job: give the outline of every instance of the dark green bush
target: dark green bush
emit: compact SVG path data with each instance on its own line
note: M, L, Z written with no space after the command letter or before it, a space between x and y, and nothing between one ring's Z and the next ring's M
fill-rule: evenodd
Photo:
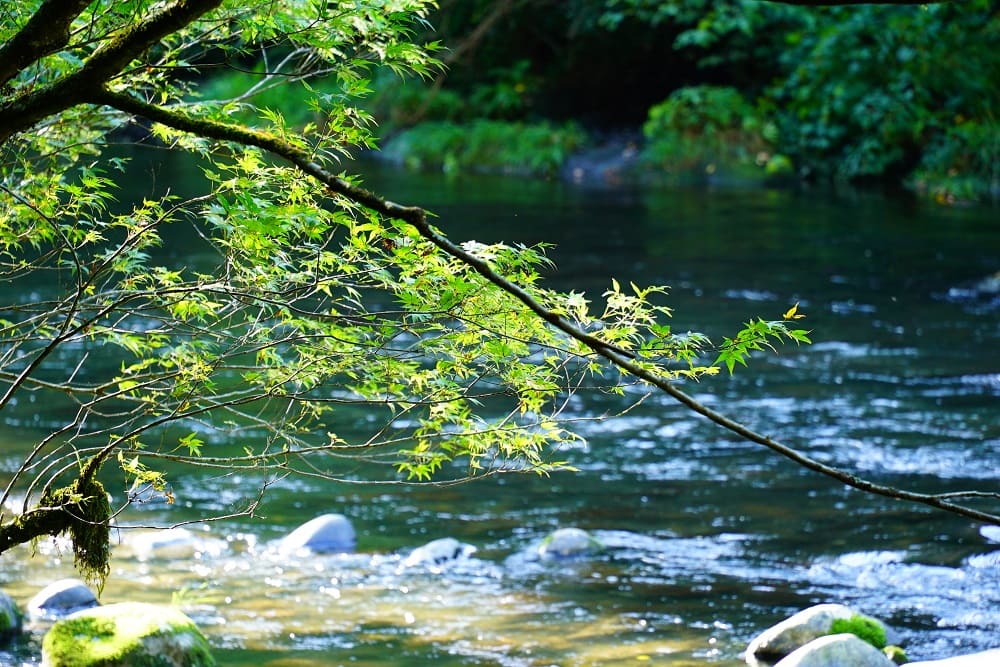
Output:
M645 161L669 173L697 172L706 169L711 172L720 167L773 175L792 169L786 157L774 155L770 138L776 137L777 131L773 124L765 122L756 110L734 87L697 86L679 89L663 102L651 108L643 129L647 142L644 152ZM759 169L770 165L775 163L767 172Z
M448 172L463 170L540 175L552 175L558 171L568 156L584 144L587 135L575 124L525 123L481 120L466 124L439 122L422 123L399 134L386 149L387 155L414 169L440 168Z

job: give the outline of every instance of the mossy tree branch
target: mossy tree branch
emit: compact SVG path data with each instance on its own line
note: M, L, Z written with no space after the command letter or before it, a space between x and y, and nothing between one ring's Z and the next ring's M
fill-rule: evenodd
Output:
M90 0L45 0L28 21L16 35L0 47L0 87L7 83L28 66L45 56L58 51L68 44L70 37L70 26L75 18L90 4Z
M95 477L98 467L86 466L78 477L66 487L47 490L42 496L35 508L0 526L0 554L17 545L30 542L41 537L70 533L77 569L91 582L102 588L110 570L110 529L111 509L107 494L103 486Z
M0 105L0 145L16 133L26 130L49 116L82 103L88 94L104 85L147 49L220 5L223 0L178 0L128 28L101 47L88 58L80 69L46 86L17 95ZM20 69L47 53L44 49L36 49L31 61L18 65Z

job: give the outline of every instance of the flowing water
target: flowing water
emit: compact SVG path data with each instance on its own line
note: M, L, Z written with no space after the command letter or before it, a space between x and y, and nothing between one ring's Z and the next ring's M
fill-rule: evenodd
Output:
M886 621L914 660L1000 647L1000 537L969 520L848 490L717 428L663 397L653 396L624 416L580 423L586 442L563 453L580 471L547 477L508 476L452 487L340 486L296 478L272 488L257 518L209 525L197 547L147 559L122 538L102 600L177 601L204 628L222 665L284 667L335 665L498 665L514 667L639 664L736 666L750 637L798 609L820 602L843 602ZM452 238L556 243L554 284L599 293L615 278L672 285L675 330L699 330L718 340L755 315L774 318L798 301L816 344L756 359L748 370L685 387L707 404L814 455L885 483L930 491L1000 488L1000 293L987 278L1000 270L1000 227L995 209L952 209L873 196L752 189L582 189L555 183L482 177L453 179L370 168L367 184L396 200L431 207ZM125 519L133 523L172 523L229 509L253 490L255 480L222 475L173 480L178 504L142 506ZM328 511L346 514L358 530L358 553L297 559L276 556L268 544L310 518ZM34 556L26 546L0 558L0 586L22 603L49 581L73 574L69 556L44 544ZM608 547L594 558L552 564L528 557L541 538L560 525L589 530ZM23 406L2 418L0 482L37 435L39 407ZM474 555L451 566L407 568L402 561L414 547L447 535L476 546ZM40 627L0 657L2 665L38 664ZM614 412L620 399L606 397L577 402L572 409L583 418Z

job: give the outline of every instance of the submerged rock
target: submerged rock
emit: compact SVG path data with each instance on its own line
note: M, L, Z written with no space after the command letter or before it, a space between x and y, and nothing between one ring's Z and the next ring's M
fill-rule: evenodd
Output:
M906 663L906 667L997 667L1000 663L1000 648L983 652L939 660Z
M818 638L797 649L778 662L774 667L895 667L895 663L890 660L879 650L852 634L836 634Z
M1000 526L990 525L985 525L980 528L980 534L989 541L996 543L1000 543Z
M476 551L476 547L461 542L454 538L449 537L434 540L414 550L403 562L404 567L425 566L438 566L467 557Z
M206 639L191 619L174 607L141 603L119 603L78 612L57 622L44 636L42 650L42 667L212 667L216 664Z
M821 604L803 610L761 633L750 642L746 650L747 662L755 665L754 659L765 661L774 661L782 658L812 641L829 634L834 621L838 619L849 619L855 615L854 611L844 605L836 604Z
M351 523L344 515L331 513L319 516L298 527L280 541L278 548L282 553L290 553L303 549L318 553L339 553L352 552L356 544L356 533Z
M47 621L60 619L78 611L96 607L99 603L94 592L81 581L74 579L63 579L49 584L33 596L27 605L28 615L33 620Z
M0 591L0 640L17 634L21 632L22 618L20 610L14 600L5 591Z
M605 546L585 530L570 527L557 529L544 538L537 548L539 557L550 559L563 559L587 556L602 551Z
M134 555L141 560L146 560L156 558L174 559L181 558L190 558L202 549L202 540L191 530L181 527L140 532L132 535L128 542Z

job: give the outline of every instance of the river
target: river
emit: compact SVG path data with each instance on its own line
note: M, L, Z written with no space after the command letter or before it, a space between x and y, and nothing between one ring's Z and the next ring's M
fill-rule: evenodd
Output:
M815 602L843 602L888 623L912 659L930 659L1000 646L1000 546L971 520L846 489L732 435L655 394L625 416L580 423L587 444L564 452L579 472L540 477L510 475L452 487L344 486L292 478L271 489L257 518L206 525L203 550L167 558L140 559L122 538L102 601L178 601L208 634L221 665L271 667L465 665L517 667L639 664L732 666L743 664L740 653L756 632ZM818 457L885 483L926 490L1000 489L1000 295L985 279L1000 270L1000 227L996 208L954 208L870 194L748 188L599 188L521 179L416 175L367 164L366 184L394 200L430 207L453 240L554 242L552 284L600 293L611 280L670 284L675 330L698 330L718 341L751 317L775 318L798 301L815 344L753 359L749 369L685 387L703 402ZM140 506L123 522L168 524L223 510L246 495L247 479L223 475L174 480L177 504ZM274 556L267 545L311 517L327 512L348 515L358 532L358 553L296 560ZM34 556L26 546L0 558L0 586L23 603L49 580L72 575L71 557L43 545ZM594 558L551 565L524 557L548 532L563 525L588 529L608 547ZM446 535L472 544L478 551L452 567L406 569L401 562L414 547ZM0 422L0 482L37 437L24 406ZM0 656L2 665L37 665L41 631L34 630ZM573 405L581 418L617 411L620 400L610 396Z

